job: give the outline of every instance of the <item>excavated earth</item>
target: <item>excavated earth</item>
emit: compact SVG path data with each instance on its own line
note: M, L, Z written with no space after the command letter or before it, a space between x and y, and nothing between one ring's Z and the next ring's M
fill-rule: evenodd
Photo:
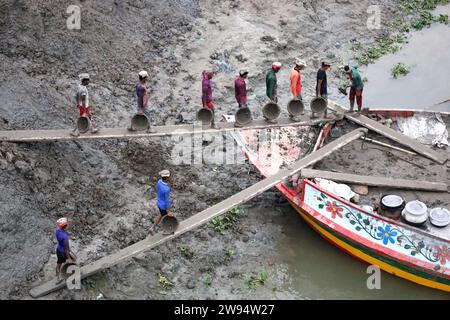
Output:
M325 0L282 1L248 0L127 0L81 1L81 30L69 30L66 25L70 1L16 0L1 0L0 13L0 130L71 128L77 116L74 99L78 73L89 72L91 76L91 104L96 124L100 127L122 127L127 126L135 104L134 89L137 72L144 68L149 72L150 103L156 124L191 123L199 106L201 73L203 69L215 69L214 90L218 115L235 112L232 81L240 68L249 68L249 106L257 117L265 101L264 72L277 59L289 67L298 55L309 64L303 75L306 99L310 98L314 91L315 75L320 59L326 58L336 66L350 57L351 42L357 39L364 45L386 35L384 29L370 30L366 27L367 9L375 1ZM159 170L170 169L175 179L172 188L173 209L182 220L260 180L261 176L247 162L231 165L174 165L171 148L178 142L169 138L152 139L24 143L0 143L0 299L30 299L28 292L35 283L54 277L55 259L54 225L57 218L67 216L70 221L71 244L84 264L145 238L157 214L154 187ZM277 241L283 237L283 229L273 221L283 214L284 204L276 191L271 190L245 204L237 226L221 235L208 224L165 245L87 279L80 291L63 290L49 295L45 299L95 299L101 293L105 299L174 299L309 298L296 291L279 289L290 282L290 275L276 261ZM279 78L280 103L285 106L290 97L288 69L282 69ZM376 1L383 13L383 23L397 17L397 0ZM366 170L362 165L346 158L321 161L320 168L334 168L334 164ZM335 67L330 73L330 98L337 97L342 74ZM269 276L266 284L252 289L244 287L247 280L266 270ZM194 256L184 255L179 249L180 244L189 246ZM161 285L160 274L174 284L170 289Z

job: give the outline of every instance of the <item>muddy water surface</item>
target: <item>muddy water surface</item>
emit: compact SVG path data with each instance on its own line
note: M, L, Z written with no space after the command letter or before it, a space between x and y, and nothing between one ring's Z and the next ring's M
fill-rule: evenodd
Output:
M402 47L397 53L384 56L375 63L370 65L366 69L361 68L362 77L367 77L368 81L365 86L364 93L364 105L368 107L389 109L396 108L405 108L425 109L450 112L450 101L442 102L450 99L450 25L435 23L430 27L414 33L409 37L409 42ZM410 67L410 73L395 79L391 76L391 70L394 65L400 62ZM445 14L450 15L450 6L445 6L437 9L435 14ZM341 102L348 106L347 98L340 98Z

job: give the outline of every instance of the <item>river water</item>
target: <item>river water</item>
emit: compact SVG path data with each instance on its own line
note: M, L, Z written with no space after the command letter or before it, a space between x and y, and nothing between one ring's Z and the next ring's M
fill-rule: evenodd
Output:
M279 263L287 266L292 282L282 289L313 299L450 299L450 294L425 287L381 271L381 289L368 290L366 281L370 275L366 272L368 266L323 240L290 206L282 209L286 213L275 222L282 226L286 238L279 245ZM413 33L408 41L396 55L391 54L381 58L375 63L362 70L362 76L368 78L364 94L364 105L373 108L406 108L423 109L450 98L450 25L434 24L429 28ZM407 76L392 80L390 69L398 61L411 66L411 71ZM433 110L450 111L450 102L433 107ZM445 13L450 15L450 6L437 8L436 13ZM348 105L347 98L341 98L340 103Z
M360 69L362 76L368 78L364 91L364 103L365 107L390 109L395 108L404 108L425 109L450 112L450 101L440 104L443 101L450 100L450 25L435 23L431 27L413 33L408 42L395 54L389 54L379 59L376 63ZM398 62L404 63L412 69L406 76L395 79L391 76L391 68ZM450 14L450 6L444 6L436 9L436 14ZM347 99L341 95L340 102L348 105Z

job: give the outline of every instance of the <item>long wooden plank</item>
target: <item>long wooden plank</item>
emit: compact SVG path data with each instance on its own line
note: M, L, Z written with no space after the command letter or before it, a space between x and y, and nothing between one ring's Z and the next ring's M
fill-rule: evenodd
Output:
M360 175L334 172L310 169L305 168L301 170L301 176L305 178L322 178L339 182L365 185L369 186L386 187L414 190L422 190L444 192L448 192L448 188L447 184L443 183L414 180L392 178Z
M401 144L410 148L414 151L424 156L441 164L445 163L449 159L449 155L442 152L437 152L414 139L410 138L405 135L375 121L363 115L356 115L352 113L345 113L345 117L353 122L358 124L378 133L387 137ZM330 100L328 106L332 111L343 112L347 111L343 107L331 101Z
M162 126L154 126L156 133L147 133L144 131L131 132L124 128L100 128L98 133L92 134L90 133L82 134L78 137L74 137L70 135L71 129L41 130L18 130L0 131L0 141L21 142L46 141L65 140L105 139L116 138L126 138L124 139L135 138L164 136L177 135L183 135L197 133L212 133L251 129L278 128L287 126L291 127L315 125L321 123L334 121L343 117L341 116L336 116L330 119L326 118L310 119L305 118L300 121L295 122L288 118L284 118L278 119L278 122L274 124L269 123L262 119L252 121L251 123L240 128L235 128L233 123L221 122L217 123L218 129L212 129L208 126L204 127L192 124L186 124Z
M150 236L143 240L123 249L111 255L104 257L81 268L81 278L83 279L104 269L115 265L167 241L179 236L204 224L214 218L247 201L273 187L292 175L298 172L302 169L319 161L338 149L352 141L357 139L366 133L368 129L359 128L326 145L322 148L312 153L293 164L291 168L282 170L272 176L266 178L219 203L181 222L176 232L172 235L165 236L160 234ZM39 297L62 288L66 285L64 282L56 283L56 278L30 290L31 297Z

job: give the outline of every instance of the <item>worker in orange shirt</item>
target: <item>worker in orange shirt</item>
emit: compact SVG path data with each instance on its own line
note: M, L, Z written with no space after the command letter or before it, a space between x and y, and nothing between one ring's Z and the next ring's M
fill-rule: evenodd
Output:
M290 76L291 91L294 99L297 99L302 100L302 96L301 93L302 89L301 76L301 70L303 70L306 66L305 62L297 58L295 62L295 64L291 71Z

